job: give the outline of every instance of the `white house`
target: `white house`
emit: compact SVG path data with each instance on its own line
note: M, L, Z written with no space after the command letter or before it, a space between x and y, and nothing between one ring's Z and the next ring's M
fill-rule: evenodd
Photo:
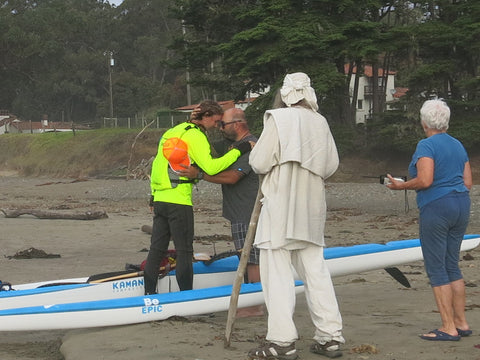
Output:
M8 114L6 111L0 110L0 135L2 134L9 133L11 130L12 123L17 122L19 122L18 121L15 116Z
M365 65L363 73L359 79L358 93L356 107L356 124L364 124L371 117L373 109L373 74L372 67L368 65ZM380 68L378 70L378 90L384 94L387 111L389 108L389 104L399 95L395 96L398 91L395 87L395 71L389 71L385 74L386 78L385 86L382 86L384 79L384 70ZM355 79L357 75L357 68L354 66L349 86L350 90L350 98L352 99L353 95ZM345 73L347 74L349 70L349 64L345 64Z

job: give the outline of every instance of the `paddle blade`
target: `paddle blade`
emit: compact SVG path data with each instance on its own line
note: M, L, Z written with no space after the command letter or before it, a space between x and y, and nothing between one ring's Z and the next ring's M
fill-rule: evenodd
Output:
M209 265L218 260L230 257L236 255L240 255L241 251L234 250L230 250L212 256L209 260L204 261L205 266L206 265Z
M402 272L401 270L400 270L396 267L390 267L383 269L397 281L402 285L407 288L411 288L411 286L408 280Z

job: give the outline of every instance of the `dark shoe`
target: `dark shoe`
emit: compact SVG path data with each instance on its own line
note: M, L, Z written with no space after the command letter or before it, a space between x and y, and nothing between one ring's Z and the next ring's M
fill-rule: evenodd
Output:
M342 356L342 352L340 349L340 342L339 342L335 340L332 340L324 344L321 344L317 342L311 345L310 350L310 352L321 355L323 355L330 358L335 358L340 357Z
M255 349L250 350L248 354L250 360L274 360L276 359L281 360L294 360L298 358L298 355L295 346L295 342L294 342L287 346L280 346L273 343L269 342L264 345Z
M462 337L467 337L473 334L472 330L463 330L458 328L456 329L457 331L459 336Z
M432 341L458 341L461 339L461 335L455 336L451 335L442 331L441 331L437 329L431 331L427 334L421 335L420 336L422 339ZM428 334L434 334L436 336L428 336Z

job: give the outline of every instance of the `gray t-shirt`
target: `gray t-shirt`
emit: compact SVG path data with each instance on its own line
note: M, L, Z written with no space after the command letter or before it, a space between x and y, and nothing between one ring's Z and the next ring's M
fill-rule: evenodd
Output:
M259 184L258 176L254 172L249 164L249 152L237 159L228 169L230 170L234 169L242 173L242 177L236 184L222 184L223 204L223 217L233 222L241 222L247 224L249 223L252 211L254 206ZM249 141L256 142L257 138L253 135L250 135L237 142L228 142L227 140L215 144L215 149L221 156L233 145Z

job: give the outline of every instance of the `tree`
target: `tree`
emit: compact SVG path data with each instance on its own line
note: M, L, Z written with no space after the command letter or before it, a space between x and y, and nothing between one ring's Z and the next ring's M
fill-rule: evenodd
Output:
M428 97L435 95L448 99L456 118L467 119L463 133L470 134L479 110L480 82L479 76L480 58L480 2L473 0L439 0L432 2L372 0L126 0L118 7L113 7L105 0L0 0L0 76L2 80L0 91L0 108L9 109L24 119L39 120L44 113L52 120L89 121L109 115L109 70L113 70L112 83L115 116L133 116L160 108L170 108L186 104L188 84L195 102L205 99L243 99L247 93L270 89L276 91L286 73L300 71L308 73L316 90L321 111L333 126L349 128L345 133L353 133L358 92L358 81L350 90L350 80L356 67L357 79L367 65L373 67L373 117L386 127L393 117L381 117L386 107L384 92L386 77L390 69L397 72L396 80L403 86L409 88L408 101L403 102L406 116L416 117L419 105ZM256 103L252 116L261 123L261 114L269 106L273 93ZM111 68L106 53L114 53L115 66Z
M416 25L419 64L411 74L409 86L417 92L428 97L434 94L440 97L458 101L471 102L477 107L480 93L480 81L478 77L480 66L480 25L478 21L480 14L480 2L471 0L462 1L438 1L436 7L425 14L425 22Z
M172 34L180 29L178 21L168 18L167 10L173 0L140 1L136 0L126 0L119 8L112 8L105 0L44 0L40 2L25 0L0 1L0 52L0 73L3 87L0 91L0 107L9 109L24 119L39 120L45 112L51 120L88 121L109 114L109 58L105 54L114 53L115 64L112 77L115 115L134 116L130 111L144 111L153 106L154 99L164 104L176 106L184 103L177 91L164 91L163 86L170 89L178 82L178 73L167 66L174 54L168 47Z
M94 113L98 94L101 87L98 80L100 76L95 71L99 69L96 63L95 48L103 34L102 27L96 24L107 24L105 14L109 7L99 1L89 0L76 1L72 0L47 0L40 2L25 1L3 1L2 17L6 20L9 30L2 34L4 47L2 67L12 83L15 96L5 102L11 106L11 110L28 119L40 119L42 114L47 113L54 119L79 120Z
M351 63L350 69L356 66L360 72L365 63L377 68L388 65L393 53L397 49L391 41L394 37L395 22L389 23L384 20L394 8L386 1L364 0L353 3L349 0L335 1L331 0L311 1L288 0L274 1L214 1L190 0L179 3L179 10L192 35L184 40L184 64L194 64L205 70L210 62L221 61L223 74L236 85L243 82L240 93L262 90L276 83L288 72L301 71L309 74L317 91L321 109L332 122L354 125L355 121L356 88L351 95L349 85L351 74L345 73L345 63ZM382 112L384 107L384 97L379 91L383 82L374 80L374 112ZM214 21L220 17L228 19L228 27L222 27L222 22ZM232 15L225 15L224 7L233 7ZM199 84L207 84L202 77L197 77ZM217 33L212 32L212 24L216 24ZM208 39L208 43L199 39Z

